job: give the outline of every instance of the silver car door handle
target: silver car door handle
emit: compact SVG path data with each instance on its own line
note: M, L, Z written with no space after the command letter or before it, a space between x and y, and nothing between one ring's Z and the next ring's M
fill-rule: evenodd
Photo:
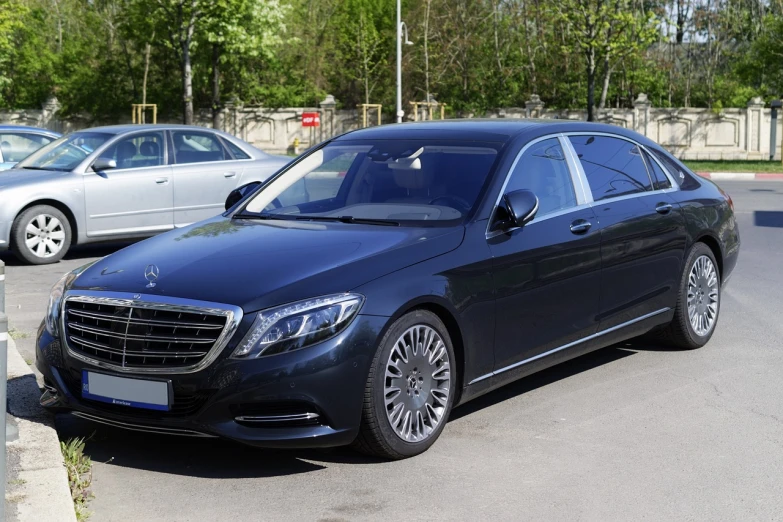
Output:
M232 178L236 176L236 173L234 172L225 172L224 175L225 178Z
M156 184L167 184L169 181L169 179L167 178L158 178L155 180Z
M575 234L580 234L588 231L592 225L589 221L580 219L573 222L570 227L571 232Z
M661 214L665 214L669 213L672 209L673 208L671 204L667 203L660 203L655 207L656 212L660 213Z

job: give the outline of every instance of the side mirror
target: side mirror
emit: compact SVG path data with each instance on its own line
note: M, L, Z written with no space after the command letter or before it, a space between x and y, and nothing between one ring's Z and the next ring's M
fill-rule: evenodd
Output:
M117 168L117 164L114 159L102 158L98 157L92 165L92 170L96 172Z
M254 181L241 186L233 190L228 196L225 202L225 210L229 210L257 188L262 183L259 181Z
M516 227L521 227L533 220L539 208L539 201L536 195L532 192L528 190L516 190L503 195L504 202L509 215L507 226Z

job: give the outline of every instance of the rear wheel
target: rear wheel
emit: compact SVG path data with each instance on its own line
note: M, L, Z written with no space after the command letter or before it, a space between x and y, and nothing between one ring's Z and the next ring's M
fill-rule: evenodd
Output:
M21 213L14 222L12 229L13 252L20 260L28 263L38 265L58 262L67 253L72 240L70 223L67 218L59 209L46 205L39 205L30 208Z
M659 339L673 346L688 349L700 348L708 342L714 332L718 319L721 294L720 276L717 263L711 249L703 243L696 243L689 253L681 280L678 299L673 320L658 336Z
M361 428L354 445L359 451L390 459L402 459L422 453L431 446L442 432L453 404L456 378L454 352L448 332L440 319L430 311L416 310L402 317L394 323L384 336L374 358L366 386Z

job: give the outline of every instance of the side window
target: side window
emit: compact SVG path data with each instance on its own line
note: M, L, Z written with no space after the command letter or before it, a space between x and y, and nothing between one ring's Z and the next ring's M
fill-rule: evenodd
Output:
M659 190L671 188L671 182L659 165L645 150L643 153L645 159L653 178L653 186L655 190Z
M680 188L687 190L698 188L700 185L696 180L692 174L663 152L653 149L652 152L656 158L660 160L664 167L669 173Z
M2 157L5 162L18 162L25 158L41 147L53 141L53 138L36 134L20 133L14 133L12 134L0 134L0 151L2 151Z
M163 132L150 132L152 133L137 134L121 139L116 143L112 145L101 154L101 158L114 159L117 164L117 169L125 169L147 167L164 165L164 137Z
M551 138L537 143L528 148L516 164L506 187L506 193L516 190L526 189L531 191L539 198L539 209L536 216L541 216L561 210L576 206L577 202L572 180L563 150L557 138Z
M175 163L180 164L207 162L230 160L231 158L216 136L210 133L194 131L172 131Z
M641 155L641 151L635 144L622 139L604 136L579 135L569 137L583 168L595 202L610 198L648 191L652 189L651 180Z
M241 149L238 146L227 139L223 139L224 142L233 155L235 159L239 160L242 159L250 159L250 156Z

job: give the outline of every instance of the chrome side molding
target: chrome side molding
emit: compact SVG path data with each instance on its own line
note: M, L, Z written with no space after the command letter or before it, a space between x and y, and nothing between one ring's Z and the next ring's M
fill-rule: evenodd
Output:
M607 329L540 354L489 373L472 380L467 384L470 385L500 374L561 351L594 339L623 328L671 310L670 306L662 309L649 313L634 319Z

